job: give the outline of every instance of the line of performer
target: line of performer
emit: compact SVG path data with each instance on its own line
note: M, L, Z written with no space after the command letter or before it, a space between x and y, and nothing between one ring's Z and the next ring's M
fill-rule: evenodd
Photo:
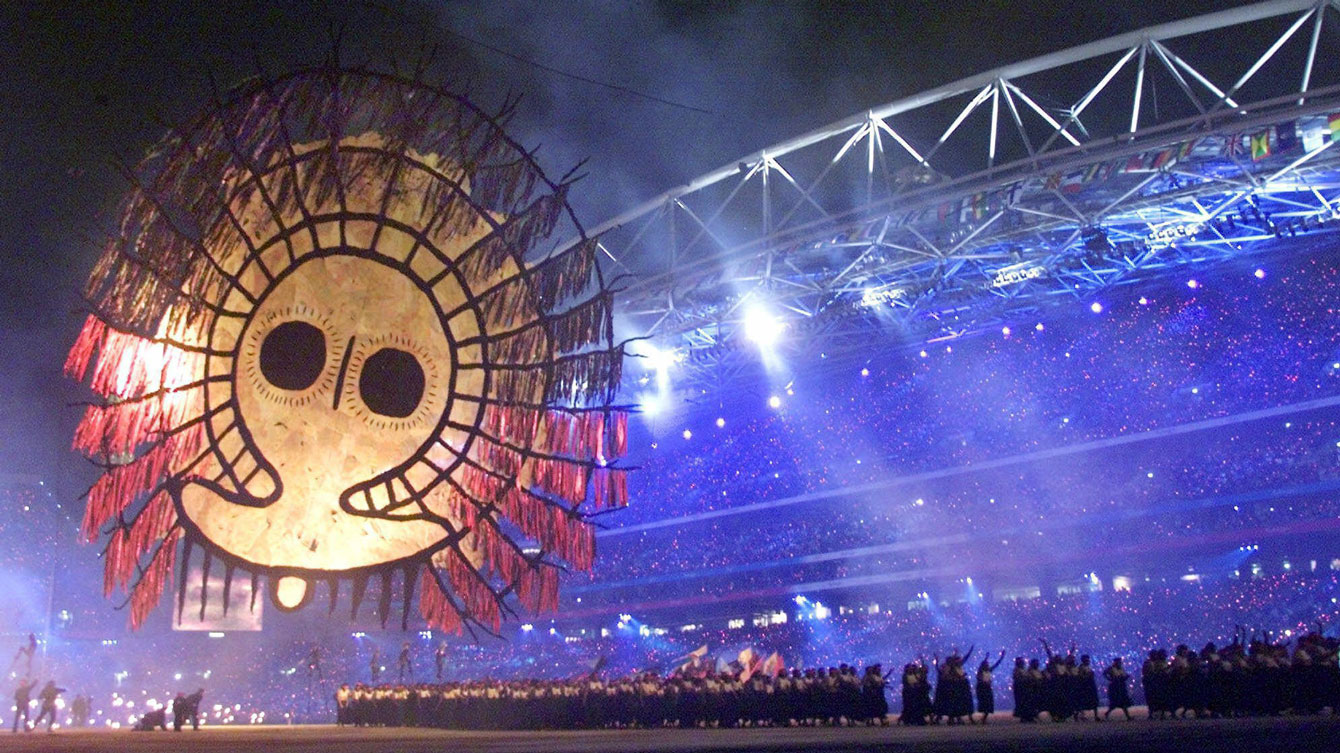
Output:
M519 729L872 725L888 723L887 677L878 663L859 670L845 664L837 668L744 673L678 670L665 678L651 671L620 679L601 679L597 673L565 680L476 681L428 684L344 685L336 693L338 724L361 726L419 726L461 729ZM1340 715L1340 641L1315 632L1297 638L1294 647L1242 632L1221 649L1211 642L1198 651L1181 644L1171 651L1152 649L1141 667L1140 683L1151 719L1318 713L1325 709ZM1111 719L1113 712L1132 720L1132 675L1119 656L1100 669L1088 655L1056 652L1044 641L1045 660L1015 657L1011 679L1015 718L1023 722ZM901 669L902 725L985 723L995 711L995 676L1006 652L987 657L970 670L974 649L908 663Z

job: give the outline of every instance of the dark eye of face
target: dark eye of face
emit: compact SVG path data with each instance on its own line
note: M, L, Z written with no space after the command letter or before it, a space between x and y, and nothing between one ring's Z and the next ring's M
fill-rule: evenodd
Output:
M317 379L325 366L326 350L325 334L318 328L304 321L290 321L279 325L266 335L260 349L259 366L264 377L275 387L286 390L302 390L311 386Z
M408 417L415 411L423 395L425 384L424 372L416 357L407 352L392 348L384 348L372 354L364 363L359 380L360 395L365 404L374 412L381 415L398 418Z

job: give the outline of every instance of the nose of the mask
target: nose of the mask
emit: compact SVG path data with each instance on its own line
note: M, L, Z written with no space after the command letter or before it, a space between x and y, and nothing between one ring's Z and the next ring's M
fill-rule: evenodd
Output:
M343 385L348 372L349 362L354 349L354 337L351 335L343 353L338 371L332 398L332 410L338 410L341 396L343 393Z

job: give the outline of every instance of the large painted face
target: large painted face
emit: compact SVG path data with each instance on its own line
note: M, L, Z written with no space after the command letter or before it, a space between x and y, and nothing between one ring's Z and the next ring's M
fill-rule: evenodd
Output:
M175 565L179 542L184 574L195 546L204 550L206 580L211 557L269 580L277 605L294 609L310 600L315 582L329 582L333 606L340 581L353 580L355 611L370 575L381 574L383 618L397 572L406 612L414 595L428 623L451 631L470 623L496 630L510 593L531 609L556 609L558 562L589 569L595 543L581 505L622 505L624 478L609 462L624 451L624 414L610 406L622 353L611 341L609 299L594 269L595 242L532 254L566 211L566 187L548 183L529 155L506 138L498 123L462 100L413 82L355 72L318 71L252 90L201 118L194 131L162 144L157 169L126 199L121 240L108 246L88 292L99 307L71 352L66 370L105 399L89 409L76 434L75 447L110 464L90 493L83 529L90 540L109 533L105 587L130 586L134 626L153 609ZM368 126L385 117L386 132Z
M206 538L238 557L257 565L308 570L345 570L387 563L424 551L445 538L444 528L429 521L374 518L358 512L389 512L414 500L405 488L393 501L382 484L371 497L360 492L426 449L440 431L439 421L446 413L455 377L454 352L434 302L402 272L372 259L336 254L303 261L267 292L243 327L231 379L237 407L237 430L248 435L261 460L274 473L258 473L238 493L193 482L181 493L184 513Z

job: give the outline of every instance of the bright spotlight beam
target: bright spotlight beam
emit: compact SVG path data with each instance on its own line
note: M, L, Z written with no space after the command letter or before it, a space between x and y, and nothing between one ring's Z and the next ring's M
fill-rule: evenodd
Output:
M747 338L762 347L767 347L776 343L785 327L784 323L765 309L758 307L753 307L746 311L744 319L744 333Z

